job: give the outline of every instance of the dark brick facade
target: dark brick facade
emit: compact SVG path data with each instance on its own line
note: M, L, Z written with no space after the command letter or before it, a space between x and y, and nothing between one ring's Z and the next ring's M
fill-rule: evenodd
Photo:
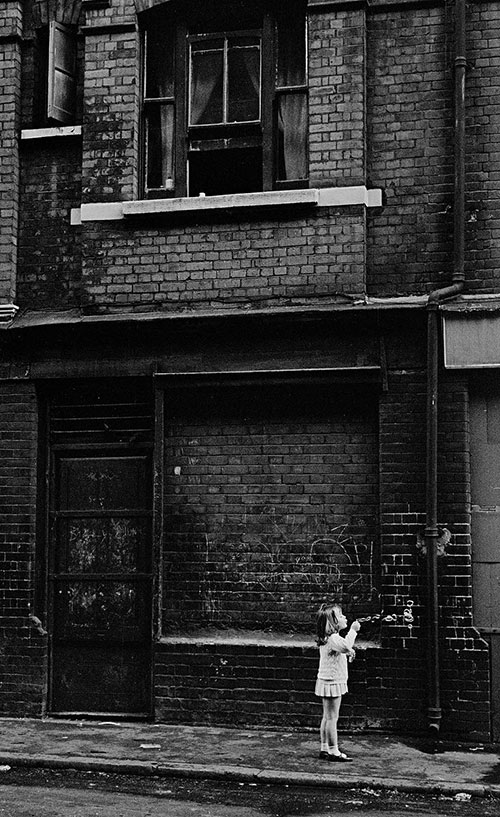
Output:
M155 230L134 226L132 230L85 225L82 232L84 293L92 307L99 310L145 306L179 308L218 308L229 305L299 303L311 298L319 301L362 296L364 292L364 214L354 207L331 218L303 217L288 214L284 217L214 223L212 219L172 225L168 222Z
M208 415L189 416L194 407L182 406L183 425L167 426L165 458L165 521L164 631L173 625L197 627L201 621L210 626L307 632L313 624L311 614L326 594L363 601L370 600L378 588L377 505L378 486L376 413L373 396L362 392L357 406L333 393L314 392L314 399L307 399L301 387L284 395L275 389L265 395L261 390L249 390L237 396L226 393L211 401L207 395Z
M445 4L434 7L380 10L369 16L367 52L367 128L368 176L373 184L383 186L386 205L381 212L371 214L368 243L367 284L371 295L419 294L448 281L451 274L450 244L452 217L453 167L453 90L450 57L450 36L452 20Z
M23 251L23 261L17 277L18 300L26 302L36 302L40 308L62 309L81 304L85 297L82 292L81 271L80 231L70 224L68 214L71 208L79 205L81 194L81 146L78 139L55 142L51 140L28 142L22 148L22 171L21 184L25 194L20 214L19 236Z
M34 615L34 552L36 521L37 475L37 436L38 426L36 394L32 383L19 381L15 382L3 382L1 387L0 412L2 427L0 442L1 517L0 528L2 576L0 594L2 615L1 620L1 638L2 660L0 692L0 709L1 713L20 716L40 714L44 696L46 640L30 617Z
M153 677L149 716L170 722L316 727L314 612L325 596L341 595L349 615L378 614L379 620L365 624L342 713L341 728L421 732L426 729L428 600L425 556L420 546L426 518L426 295L449 282L453 273L454 141L453 67L454 7L426 2L308 2L308 187L320 193L314 201L289 184L271 205L257 193L240 202L225 198L219 207L178 210L166 196L155 210L142 194L141 31L155 0L58 3L57 15L78 34L77 111L71 123L40 121L40 53L53 12L37 3L0 2L5 14L0 25L0 94L5 122L0 135L0 338L1 560L4 567L0 598L1 714L42 715L55 711L47 644L54 649L53 580L58 456L144 457L151 466L151 508L129 511L147 519L151 590L143 623L154 634L148 659ZM439 564L442 731L448 737L489 739L492 707L489 644L474 626L472 568L469 405L470 373L441 370L439 384L439 523L452 537ZM497 100L499 40L497 3L485 2L468 7L466 271L468 293L497 292ZM63 442L57 413L59 394L70 394ZM123 412L117 429L110 408L118 394ZM149 426L141 425L139 405L144 394ZM411 601L412 627L402 618Z

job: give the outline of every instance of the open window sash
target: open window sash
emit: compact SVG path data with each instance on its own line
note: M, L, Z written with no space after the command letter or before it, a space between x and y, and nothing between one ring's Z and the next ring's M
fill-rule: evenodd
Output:
M48 89L47 106L47 118L65 124L70 123L74 120L76 91L76 37L73 29L68 26L52 20L49 29Z

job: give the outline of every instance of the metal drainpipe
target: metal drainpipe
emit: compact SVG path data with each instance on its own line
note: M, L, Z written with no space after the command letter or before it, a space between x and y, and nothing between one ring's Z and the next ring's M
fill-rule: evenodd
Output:
M439 734L441 719L439 666L439 601L437 559L438 517L437 513L438 397L439 331L438 314L439 302L459 294L465 286L464 256L465 196L465 95L466 49L465 0L455 0L455 48L454 71L455 135L454 158L455 168L454 191L454 265L451 285L431 292L427 304L428 316L427 339L427 421L426 487L426 519L425 536L427 560L428 654L428 708L427 712L429 733L435 736Z

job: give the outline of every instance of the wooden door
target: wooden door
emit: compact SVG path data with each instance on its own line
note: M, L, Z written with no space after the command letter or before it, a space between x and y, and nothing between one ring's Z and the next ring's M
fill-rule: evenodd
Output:
M485 386L477 390L471 401L470 413L471 443L472 550L473 572L474 624L488 639L491 645L492 708L493 712L492 726L494 740L500 740L500 388Z
M53 453L49 534L49 595L51 619L51 660L50 705L52 713L102 713L147 716L151 709L151 672L150 668L152 581L151 546L151 465L149 452L98 451L57 452Z

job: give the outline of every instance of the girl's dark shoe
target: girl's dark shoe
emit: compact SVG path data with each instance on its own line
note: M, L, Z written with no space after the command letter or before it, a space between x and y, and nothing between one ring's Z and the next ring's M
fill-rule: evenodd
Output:
M352 762L352 758L351 758L344 753L342 751L339 755L331 754L328 755L328 760L332 762Z
M319 759L325 760L329 760L330 756L330 754L326 751L320 751L319 754Z

